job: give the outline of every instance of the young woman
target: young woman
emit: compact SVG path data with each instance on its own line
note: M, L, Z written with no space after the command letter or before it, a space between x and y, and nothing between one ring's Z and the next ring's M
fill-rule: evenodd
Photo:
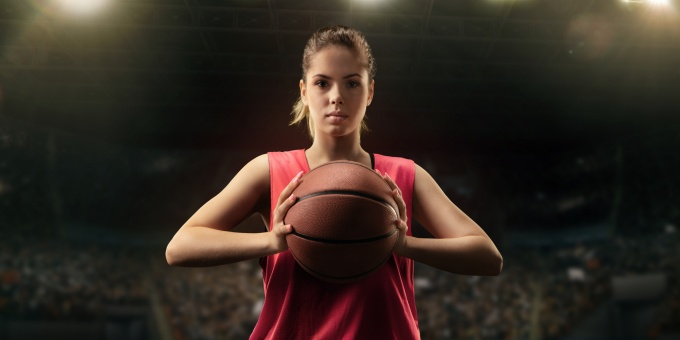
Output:
M306 119L313 142L308 149L264 154L250 161L219 194L202 206L178 231L167 247L166 256L168 263L175 266L212 266L259 258L263 273L265 304L251 338L394 339L419 338L413 281L414 260L453 273L475 275L498 275L502 267L502 257L494 244L483 230L450 201L430 175L411 160L369 153L362 148L360 140L366 109L373 100L375 67L370 48L361 32L342 26L323 28L313 34L305 48L303 58L303 77L299 84L300 98L294 109L294 124ZM363 280L348 284L333 284L316 279L299 267L288 250L285 235L292 231L292 226L283 224L283 218L295 199L292 192L310 169L334 160L349 160L362 163L378 171L392 188L401 216L396 223L401 233L392 256L384 266ZM237 233L229 230L257 211L262 216L268 231L257 233ZM432 234L435 238L415 238L408 229L413 216Z

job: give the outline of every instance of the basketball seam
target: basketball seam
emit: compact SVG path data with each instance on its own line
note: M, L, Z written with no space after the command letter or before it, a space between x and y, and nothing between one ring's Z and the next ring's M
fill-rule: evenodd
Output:
M318 238L303 234L293 231L291 234L307 240L323 243L332 244L347 244L368 243L388 238L399 230L395 228L395 229L385 234L369 238L364 239L352 240L342 240L328 239Z
M308 270L313 272L317 275L330 279L337 280L349 280L361 277L370 273L374 271L378 268L385 264L389 259L392 253L387 255L384 260L372 268L361 273L356 274L349 276L334 276L322 273L316 270L311 268L300 261L298 261L299 264Z
M379 197L368 194L361 192L350 190L326 190L324 191L320 191L305 195L297 199L295 203L308 199L319 196L328 195L334 195L338 194L341 195L356 196L365 198L370 199L390 208L394 215L398 216L396 211L392 205L387 201Z
M384 259L378 264L372 268L361 273L348 276L334 276L322 273L310 267L302 262L295 254L291 249L290 251L291 255L295 258L297 263L301 266L317 275L330 279L342 281L350 280L361 277L370 273L374 271L378 268L385 264L393 254L393 252L397 242L395 242L392 247L392 249Z

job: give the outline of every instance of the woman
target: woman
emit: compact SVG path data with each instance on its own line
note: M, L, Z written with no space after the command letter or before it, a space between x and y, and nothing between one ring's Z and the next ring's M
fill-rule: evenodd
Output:
M365 129L365 113L373 98L375 67L370 48L361 32L342 26L323 28L313 34L306 46L303 57L303 77L300 82L300 98L294 109L294 124L306 119L313 142L308 149L264 154L250 161L221 192L202 207L182 226L167 247L166 257L169 264L179 266L212 266L259 258L263 273L265 304L251 338L318 338L346 339L419 338L419 333L413 285L413 262L417 261L453 273L475 275L498 275L502 267L502 256L483 230L450 201L430 175L411 160L369 153L362 148L360 141L361 131ZM285 235L292 232L292 226L283 224L283 217L296 198L291 194L309 170L334 160L348 160L358 162L377 170L393 190L393 195L399 206L400 218L396 221L400 234L393 256L379 270L363 280L349 284L332 284L314 278L299 267L288 250ZM229 230L257 211L262 216L269 231L258 233L237 233ZM408 229L412 216L417 219L435 238L414 238Z

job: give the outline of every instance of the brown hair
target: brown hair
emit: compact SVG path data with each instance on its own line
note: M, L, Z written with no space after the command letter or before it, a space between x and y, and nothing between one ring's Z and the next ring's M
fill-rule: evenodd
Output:
M316 54L325 48L332 46L340 46L348 48L360 56L364 67L368 73L368 83L372 81L376 73L375 61L370 48L363 34L359 31L355 29L340 25L336 25L320 29L311 36L306 45L303 53L302 66L302 81L305 81L306 74L310 66L311 60ZM313 122L309 112L309 108L305 105L300 96L294 105L291 113L293 118L289 125L299 124L306 119L308 124L308 131L311 138L314 138L314 133ZM361 124L361 131L369 131L364 119Z

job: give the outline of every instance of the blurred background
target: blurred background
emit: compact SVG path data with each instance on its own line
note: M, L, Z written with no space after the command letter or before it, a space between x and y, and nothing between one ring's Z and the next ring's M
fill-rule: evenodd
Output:
M223 188L245 163L263 152L304 148L311 144L303 128L288 126L290 108L297 98L301 55L306 40L315 29L332 24L347 24L365 32L377 60L376 96L367 114L370 131L361 138L367 151L412 158L431 173L454 202L486 230L504 255L504 273L494 278L452 275L417 263L415 277L421 334L424 339L568 339L597 338L680 339L680 263L678 227L680 220L680 4L671 0L113 0L0 0L0 339L242 339L250 335L263 301L261 276L257 261L204 269L169 268L164 260L165 245L194 211ZM428 233L416 224L413 232L424 238ZM243 223L262 223L255 216Z

